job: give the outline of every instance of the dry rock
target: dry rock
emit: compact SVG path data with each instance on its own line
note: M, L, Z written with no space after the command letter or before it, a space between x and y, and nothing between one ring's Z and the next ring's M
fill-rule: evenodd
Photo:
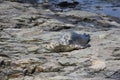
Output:
M96 70L94 71L99 71L105 69L106 67L105 61L98 60L94 60L93 62L92 60L92 66L90 66L90 68Z
M49 62L43 65L43 71L46 72L59 72L60 70L61 68L62 70L62 66L60 66L60 64L52 62Z
M32 46L28 48L29 53L30 52L37 51L39 48L39 46Z
M34 80L34 77L28 76L26 76L25 75L24 80Z
M55 77L49 78L49 80L71 80L73 79L65 76L57 76Z
M57 61L63 66L76 66L77 65L79 61L76 59L72 58L68 58L62 57L64 58L61 58Z
M120 55L120 47L116 47L113 51L112 56L117 57L119 57Z

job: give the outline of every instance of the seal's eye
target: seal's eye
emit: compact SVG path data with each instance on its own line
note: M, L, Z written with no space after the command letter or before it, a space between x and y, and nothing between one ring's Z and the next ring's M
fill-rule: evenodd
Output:
M71 40L69 40L69 43L72 44L74 42Z

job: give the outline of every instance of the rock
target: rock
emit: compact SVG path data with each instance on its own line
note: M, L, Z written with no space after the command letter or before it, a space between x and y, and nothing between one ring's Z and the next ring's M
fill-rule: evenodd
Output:
M63 34L62 37L58 38L60 39L54 40L51 42L49 42L51 43L47 45L46 48L48 50L54 52L64 52L71 51L77 49L81 49L85 48L89 46L88 43L90 40L90 35L86 34L79 34L75 32L70 32Z
M92 65L89 67L95 71L100 71L105 69L106 67L105 61L98 60L94 60L93 62L92 60Z
M7 60L3 58L4 59L0 59L0 67L3 67L10 66L12 61L11 60Z
M117 80L119 80L120 78L120 70L117 70L119 71L115 71L111 76L110 74L110 78Z
M26 64L30 64L31 62L30 58L24 58L26 59L22 59L15 62L16 63L20 65Z
M7 80L8 79L7 75L4 74L6 73L0 73L0 79L3 80Z
M33 80L47 80L49 79L45 78L44 79L39 76L35 76Z
M106 34L102 34L100 35L99 36L100 39L104 39L108 36Z
M36 71L39 72L43 72L43 67L41 66L37 66Z
M61 67L58 63L52 62L47 62L49 63L45 63L42 67L43 67L43 72L59 72L60 70L61 68L62 70L62 65Z
M76 66L79 61L76 59L72 58L68 58L62 57L64 58L61 58L57 61L63 66Z
M48 31L60 31L73 28L74 26L69 24L65 24L61 22L57 21L59 20L54 19L50 19L48 20L44 23L39 26L41 26L43 30Z
M18 78L22 76L21 73L14 73L16 74L12 74L8 76L9 79L13 79Z
M119 27L120 25L120 24L117 23L117 22L105 20L99 20L98 23L101 24L102 24L102 26L107 28L108 26L108 28L113 27Z
M73 80L73 79L66 76L57 76L49 78L49 80Z
M28 42L32 41L36 42L34 41L38 41L36 39L39 37L42 32L42 30L34 28L29 28L31 29L25 29L18 31L19 32L15 34L15 35L17 39L22 41L24 42L27 41L25 42L29 41Z
M31 74L35 73L36 71L37 66L35 65L31 65L27 68L28 74L28 75Z
M116 57L120 57L120 47L114 47L116 48L112 48L114 49L112 53L112 56Z
M25 75L24 80L34 80L34 77L30 76L26 76Z
M18 77L20 78L12 78L8 80L23 80L25 78L22 77Z
M120 41L120 29L119 25L120 19L104 15L78 10L74 10L71 8L65 12L61 8L61 12L52 10L51 3L47 10L41 6L44 4L40 4L36 7L30 4L26 3L21 3L8 1L2 0L2 3L0 0L0 80L57 80L119 80L120 78ZM91 56L97 56L97 59L92 59ZM87 48L89 43L92 47ZM74 30L76 32L69 32ZM88 34L81 34L86 33Z
M22 77L22 70L19 70L14 67L10 67L12 68L10 70L8 66L5 68L4 69L2 72L3 73L5 73L8 79L12 79Z
M82 17L88 17L97 16L97 14L89 12L84 11L74 10L75 11L70 11L61 13L63 16L63 14L67 16L71 16L79 18Z
M25 58L15 61L13 61L13 63L14 65L19 67L22 68L26 67L27 66L32 67L29 69L33 69L35 66L36 65L42 64L47 61L45 60L47 59L44 59L34 58L32 55L32 58Z
M39 46L32 46L28 48L28 51L31 52L37 51L39 48Z

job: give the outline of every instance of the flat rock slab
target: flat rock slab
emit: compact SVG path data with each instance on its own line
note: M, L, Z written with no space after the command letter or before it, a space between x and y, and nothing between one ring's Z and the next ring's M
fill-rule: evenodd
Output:
M87 17L98 16L98 14L85 11L81 11L75 10L73 11L63 12L59 14L65 14L63 15L68 16L81 17Z

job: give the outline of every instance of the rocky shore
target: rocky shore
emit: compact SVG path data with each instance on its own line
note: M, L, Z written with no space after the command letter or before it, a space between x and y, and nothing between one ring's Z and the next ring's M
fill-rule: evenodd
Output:
M85 11L77 10L72 10L65 12L57 12L43 6L43 4L38 4L36 7L31 4L6 1L1 1L0 4L0 80L120 80L120 18L113 17L106 15L93 13ZM70 38L65 36L65 37L60 37L69 32L75 32L75 36L77 33L77 38L81 34L80 36L85 33L85 34L91 36L88 38L80 37L80 44L74 42L73 40L77 41L74 37ZM52 48L46 49L47 46L51 46L51 42L52 43ZM62 40L62 43L58 43L60 42L54 40ZM84 47L89 43L90 47ZM54 44L57 44L57 48ZM80 47L82 43L82 48ZM65 41L65 46L64 44ZM62 49L61 47L62 44ZM77 45L77 50L76 48Z

